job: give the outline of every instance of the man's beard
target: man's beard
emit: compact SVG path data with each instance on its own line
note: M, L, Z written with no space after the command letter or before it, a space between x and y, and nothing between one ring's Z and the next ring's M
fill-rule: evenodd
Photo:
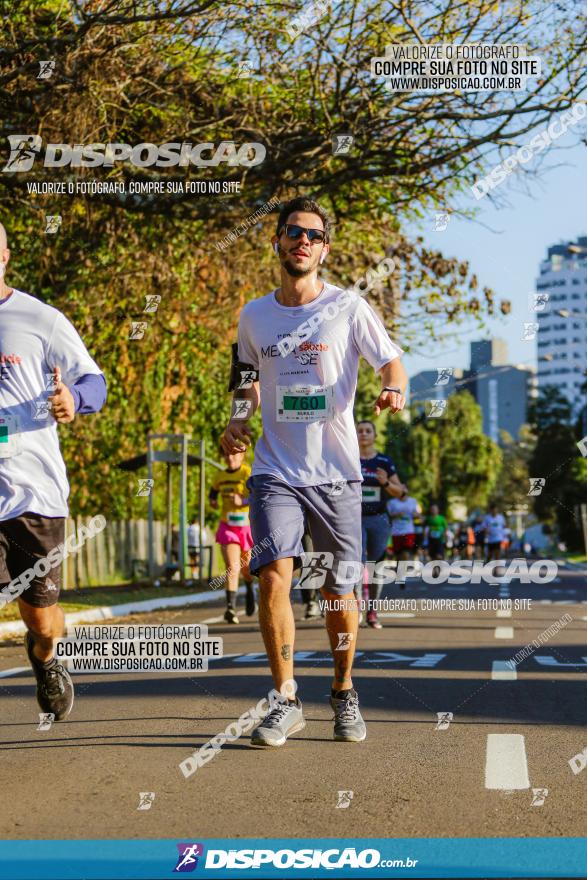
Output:
M286 259L282 264L288 274L292 277L303 277L311 273L314 267L303 268L294 266Z

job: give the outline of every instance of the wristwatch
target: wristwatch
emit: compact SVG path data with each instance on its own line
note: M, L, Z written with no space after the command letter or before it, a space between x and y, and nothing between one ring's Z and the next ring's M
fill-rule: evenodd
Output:
M400 388L396 386L390 387L391 386L387 386L382 389L382 391L387 391L391 392L402 393Z

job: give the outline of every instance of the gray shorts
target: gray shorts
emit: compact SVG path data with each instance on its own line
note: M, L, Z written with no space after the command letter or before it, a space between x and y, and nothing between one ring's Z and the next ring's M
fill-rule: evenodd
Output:
M292 486L272 475L264 474L250 477L247 483L252 535L254 544L250 565L251 574L257 574L263 566L282 558L294 558L294 568L302 567L298 588L317 589L322 587L335 594L343 595L351 592L362 579L361 550L361 481L354 481L306 487ZM304 553L302 539L305 530L310 533L314 549L312 553Z

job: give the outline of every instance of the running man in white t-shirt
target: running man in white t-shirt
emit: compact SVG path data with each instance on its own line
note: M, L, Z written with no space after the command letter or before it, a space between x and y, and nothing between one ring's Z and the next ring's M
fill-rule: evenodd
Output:
M58 604L61 575L61 565L69 489L64 462L59 447L57 424L73 422L76 415L99 411L106 399L106 385L104 377L72 325L60 312L26 293L9 287L4 283L4 274L10 257L4 228L0 223L0 607L17 598L21 617L27 628L25 645L37 682L37 699L42 710L60 720L70 713L74 700L73 684L65 668L54 658L53 644L64 632L64 615Z
M235 392L232 417L222 440L227 454L250 444L249 419L260 404L264 432L256 446L252 474L248 482L253 541L264 548L251 562L251 572L260 576L259 620L276 689L293 680L295 625L290 599L292 575L303 555L302 538L306 525L313 541L313 554L306 554L300 583L309 588L320 588L327 603L326 623L334 659L331 704L335 714L334 739L355 742L365 740L366 732L351 677L359 618L353 589L361 579L361 465L353 414L359 359L362 355L381 376L382 389L374 405L375 416L387 407L394 413L404 408L405 372L399 360L401 350L391 341L379 317L360 295L320 281L317 272L330 250L330 222L324 210L312 200L300 197L283 206L272 241L281 267L281 287L271 293L248 303L241 312L238 336L238 372L244 376L258 370L257 382ZM289 735L305 727L300 700L292 694L276 705L252 734L252 745L281 746Z
M501 555L501 547L504 537L506 526L506 521L503 515L498 512L498 508L496 504L492 503L489 508L489 512L483 520L482 527L485 531L485 539L487 546L487 561L498 560Z

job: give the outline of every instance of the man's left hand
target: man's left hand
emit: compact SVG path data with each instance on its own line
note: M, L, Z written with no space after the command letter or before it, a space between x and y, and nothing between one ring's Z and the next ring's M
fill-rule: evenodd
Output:
M402 410L405 405L405 398L403 394L399 392L392 392L382 390L377 400L374 405L374 415L378 417L383 409L389 408L393 414Z
M75 406L74 399L68 387L62 383L60 368L56 366L53 371L54 381L54 392L47 398L51 403L51 411L53 416L58 423L65 423L72 422L75 417Z

